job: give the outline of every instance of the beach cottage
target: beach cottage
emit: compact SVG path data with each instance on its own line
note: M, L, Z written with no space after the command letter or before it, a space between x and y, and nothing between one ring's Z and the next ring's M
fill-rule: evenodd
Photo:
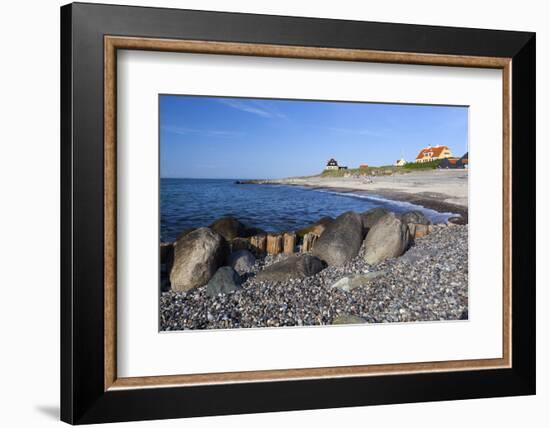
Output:
M438 145L436 146L429 146L425 148L420 151L416 158L416 163L430 162L441 159L452 158L452 153L450 149L446 146L442 145Z
M331 158L327 163L327 164L325 168L327 170L336 170L347 169L347 166L339 166L337 161L335 159Z
M394 164L394 166L401 167L405 165L406 163L406 161L402 158L397 160L396 160Z

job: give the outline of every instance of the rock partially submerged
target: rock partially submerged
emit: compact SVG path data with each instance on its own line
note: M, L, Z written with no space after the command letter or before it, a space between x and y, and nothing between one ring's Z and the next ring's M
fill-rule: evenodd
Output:
M383 216L370 230L364 242L365 250L364 257L367 263L374 265L379 263L387 259L401 256L407 248L409 244L410 235L407 225L402 222L400 218L396 217L392 212Z
M293 255L289 256L283 260L275 263L267 267L256 275L256 279L259 281L285 281L291 279L295 279L307 277L314 275L321 271L325 266L319 258L306 254L297 256Z
M363 240L363 226L361 217L357 213L349 211L336 218L334 222L330 223L314 246L312 253L331 266L341 266L358 254Z
M241 289L241 285L242 281L239 275L232 267L225 266L218 269L214 275L209 281L206 288L206 294L210 296L216 296L220 294L228 294Z
M174 291L187 291L205 285L224 262L227 252L227 244L221 236L208 228L199 228L178 239L174 245L174 256L173 265L170 272L170 278L171 286Z

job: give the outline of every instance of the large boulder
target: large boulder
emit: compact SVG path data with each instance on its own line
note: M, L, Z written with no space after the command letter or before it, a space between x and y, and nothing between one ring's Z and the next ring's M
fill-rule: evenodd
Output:
M250 251L246 250L240 250L230 254L228 258L228 265L232 267L237 273L241 274L249 272L253 269L256 260L254 256Z
M363 227L364 233L366 233L384 216L390 212L383 208L374 208L362 213L361 212L361 216Z
M400 218L396 217L392 212L382 217L370 230L364 242L365 250L364 257L366 262L370 264L376 264L390 258L401 256L408 246L410 237L407 225L402 222Z
M363 230L361 218L359 214L352 212L346 212L335 219L334 222L330 223L315 244L312 251L313 255L318 257L331 266L341 266L358 254L363 240Z
M206 294L210 296L216 296L220 294L228 294L241 289L241 279L239 275L232 267L225 266L218 269L214 275L209 281L206 288Z
M275 263L267 267L256 275L256 279L260 281L285 281L291 279L295 279L302 278L314 275L322 270L325 266L323 262L318 258L307 254L301 255L292 255L281 261Z
M214 222L209 226L213 231L224 237L228 242L235 238L244 236L246 231L246 227L241 222L236 219L232 217L225 217L219 219Z
M432 223L431 222L424 214L419 211L411 211L404 213L401 215L401 219L403 223L408 224L414 224L429 225Z
M177 237L176 236L176 241L182 238L188 234L195 230L195 228L187 228L185 229L179 233Z
M170 279L172 290L177 291L187 291L205 285L224 262L227 252L227 245L224 239L218 234L207 228L199 228L180 238L174 244L174 256L173 265L170 272Z

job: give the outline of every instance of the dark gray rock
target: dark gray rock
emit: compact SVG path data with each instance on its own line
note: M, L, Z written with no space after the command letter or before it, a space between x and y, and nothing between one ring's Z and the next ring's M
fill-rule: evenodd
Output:
M220 294L228 294L241 289L241 279L238 273L230 266L225 266L218 269L214 275L209 281L206 288L206 294L210 296L216 296Z
M169 268L167 264L165 263L161 263L160 266L160 286L161 292L166 292L170 290L169 272Z
M431 222L424 214L419 211L410 211L401 215L401 219L403 223L408 224L418 224L427 225L431 224Z
M244 236L246 231L246 227L239 221L232 217L225 217L217 220L208 227L229 241L235 238Z
M292 255L281 261L275 263L267 267L256 275L256 279L259 281L285 281L291 279L295 279L307 277L314 275L324 269L326 267L319 258L306 254L301 255Z
M447 222L448 224L459 225L463 225L467 224L466 220L461 216L452 216L448 218Z
M389 213L389 211L383 208L375 208L362 213L361 214L361 218L365 235L376 223L376 222L385 215Z
M170 267L171 267L172 263L173 263L174 251L174 246L172 242L168 242L166 243L161 243L160 246L160 262L161 264L165 264Z
M370 264L376 264L387 259L401 256L408 247L410 238L409 231L407 225L402 222L400 218L396 217L392 212L382 217L370 230L364 242L365 250L364 257L366 262Z
M174 258L173 265L170 272L170 282L173 291L187 291L206 284L225 260L227 253L227 244L221 236L208 228L199 228L177 240L174 245Z
M319 239L315 244L312 251L313 255L318 257L331 266L341 266L358 254L363 240L363 229L361 216L353 212L347 212L337 217L333 222L328 225Z
M228 258L228 262L227 264L240 274L246 273L251 271L254 267L256 260L254 256L250 251L246 250L240 250L230 254Z
M237 237L229 241L229 245L231 252L236 252L240 250L250 250L251 248L250 239L248 238Z

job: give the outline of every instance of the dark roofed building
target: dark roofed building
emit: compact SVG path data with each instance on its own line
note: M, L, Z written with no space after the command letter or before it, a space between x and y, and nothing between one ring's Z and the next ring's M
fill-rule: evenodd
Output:
M460 159L461 162L463 166L463 168L468 168L468 152L466 152Z
M468 152L465 154L460 158L450 158L442 159L439 164L438 167L440 169L463 169L468 167Z
M335 159L331 158L327 163L325 170L334 170L347 169L347 167L345 166L339 166L337 161Z

